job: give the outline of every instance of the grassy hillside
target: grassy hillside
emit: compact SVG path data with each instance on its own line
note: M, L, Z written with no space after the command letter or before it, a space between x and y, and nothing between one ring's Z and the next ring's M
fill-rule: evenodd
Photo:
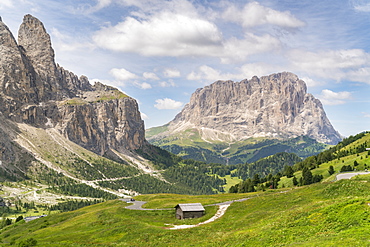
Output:
M166 150L180 156L185 159L192 159L209 163L232 164L238 164L248 162L253 162L265 157L281 152L287 152L294 153L303 158L316 154L326 149L329 146L317 142L309 137L303 136L286 140L263 138L251 138L242 141L231 143L216 141L203 140L197 130L193 129L188 130L169 137L161 138L152 137L167 130L167 126L162 126L160 127L152 128L146 131L146 138L148 138L149 142Z
M158 207L172 207L180 202L199 202L206 204L220 201L248 197L252 198L243 202L236 202L231 205L223 217L211 223L190 229L174 230L165 229L171 224L194 224L210 218L216 211L216 206L206 207L206 214L203 218L183 221L175 219L173 210L139 211L125 209L126 203L116 200L90 206L71 212L53 215L26 223L21 221L2 230L0 235L3 245L23 243L31 238L37 241L38 246L297 246L365 246L369 245L368 230L370 226L370 210L369 204L370 177L365 177L358 180L344 180L332 183L322 183L285 190L269 191L251 194L235 194L208 196L188 196L160 195L142 196L138 199L150 200L149 206Z
M190 194L213 194L223 190L224 180L209 175L202 170L197 170L192 166L181 163L181 159L164 150L148 145L140 152L144 158L140 157L137 153L126 154L114 153L114 150L102 156L89 151L63 137L59 132L52 129L37 128L24 124L11 123L0 116L0 133L4 135L0 140L1 146L6 148L0 158L0 200L4 199L12 207L7 208L7 218L11 212L13 218L20 216L40 215L52 209L62 210L66 208L75 209L80 205L90 204L96 199L108 200L139 193L167 193ZM4 211L0 206L0 214ZM30 207L28 204L35 205Z
M310 158L301 164L307 165L313 164L315 165L311 165L311 169L313 175L321 175L325 178L322 180L327 182L335 180L336 175L341 172L342 166L351 166L354 170L361 171L368 170L370 167L370 151L367 151L366 148L370 147L370 133L363 133L349 138L343 142L322 153L317 155L315 159ZM289 187L292 186L292 178L282 177L280 183L279 181L279 186ZM293 174L299 179L302 175L302 171L298 171ZM331 165L334 169L334 174L330 175L328 171ZM329 161L318 164L316 163L321 159L329 159ZM292 168L299 169L300 164L298 163ZM357 139L354 141L350 140L353 138Z

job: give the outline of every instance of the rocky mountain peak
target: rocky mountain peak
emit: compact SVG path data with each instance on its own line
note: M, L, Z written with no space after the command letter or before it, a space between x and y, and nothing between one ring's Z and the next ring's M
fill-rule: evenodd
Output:
M35 82L37 83L38 93L40 100L60 100L62 87L58 81L57 69L54 58L54 51L52 47L50 37L41 21L31 15L25 15L22 23L18 31L18 44L27 62L25 63L31 65Z
M30 59L36 69L39 67L45 69L56 68L54 60L54 51L51 44L51 40L49 34L47 33L43 23L33 16L28 14L24 16L23 22L20 26L18 33L18 44L23 47Z
M16 47L17 45L17 44L11 32L5 24L2 21L0 16L0 41L2 45L2 46L7 47Z
M190 101L169 125L169 131L161 135L169 135L190 128L198 129L204 140L238 141L253 137L275 137L290 138L305 135L324 143L336 144L341 138L338 132L334 130L325 113L320 101L307 92L306 83L293 73L283 72L259 77L255 76L249 80L245 79L239 82L227 81L217 81L210 85L196 90L191 97Z
M26 15L18 31L18 45L9 29L4 23L0 21L0 115L17 123L25 123L35 127L52 128L58 131L68 139L98 154L104 154L112 150L121 151L139 149L145 144L144 131L144 124L139 112L137 102L115 88L98 83L92 86L86 76L78 76L55 63L53 50L50 37L41 21L30 15Z

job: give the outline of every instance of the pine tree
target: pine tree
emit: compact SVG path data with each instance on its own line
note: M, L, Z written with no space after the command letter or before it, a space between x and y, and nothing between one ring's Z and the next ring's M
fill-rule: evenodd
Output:
M294 175L293 177L293 181L292 181L294 186L297 186L298 185L298 181L296 177Z
M302 172L303 181L303 185L308 185L313 183L313 176L311 171L306 167L305 167Z
M331 165L330 167L329 165L328 173L331 175L335 173L334 167Z
M294 177L293 176L294 172L291 166L285 166L284 173L287 177L288 178Z

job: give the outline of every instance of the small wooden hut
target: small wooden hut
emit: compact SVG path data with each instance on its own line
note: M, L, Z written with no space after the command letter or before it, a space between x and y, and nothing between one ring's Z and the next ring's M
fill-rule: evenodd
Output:
M205 214L205 210L201 203L189 203L185 204L179 204L175 206L176 212L176 218L178 219L182 219L197 218L201 217Z

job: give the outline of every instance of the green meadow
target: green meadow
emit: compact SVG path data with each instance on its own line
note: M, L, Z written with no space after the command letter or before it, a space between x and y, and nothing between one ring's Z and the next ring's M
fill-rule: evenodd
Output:
M146 195L139 196L135 199L148 201L146 207L159 208L171 208L178 203L191 202L200 202L204 205L225 201L249 197L250 199L243 202L235 202L229 207L224 216L211 223L188 229L174 230L166 229L172 225L194 224L207 220L215 214L218 206L206 206L206 215L201 218L182 221L174 218L174 209L167 210L140 211L124 209L128 204L118 200L114 200L86 207L75 211L53 215L26 223L22 221L4 228L0 234L2 246L16 246L32 239L37 241L37 246L369 246L370 220L370 194L370 176L360 176L350 180L315 184L308 186L245 194L224 194L208 196L194 196L166 194Z

